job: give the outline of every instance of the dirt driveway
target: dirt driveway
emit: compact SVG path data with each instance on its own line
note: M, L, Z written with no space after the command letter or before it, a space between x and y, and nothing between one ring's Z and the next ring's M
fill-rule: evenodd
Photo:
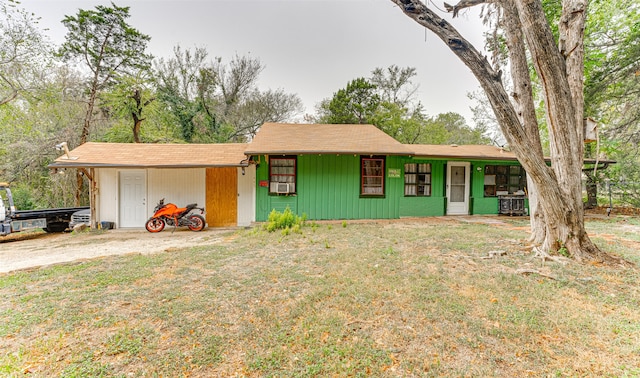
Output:
M200 232L193 232L187 229L178 229L172 233L170 228L160 233L152 234L143 229L129 230L111 230L98 233L93 232L49 234L42 232L9 235L4 237L0 237L0 273L49 265L104 256L138 253L145 254L161 252L176 248L182 248L192 246L210 245L220 243L223 239L222 235L231 229L214 228L204 230Z

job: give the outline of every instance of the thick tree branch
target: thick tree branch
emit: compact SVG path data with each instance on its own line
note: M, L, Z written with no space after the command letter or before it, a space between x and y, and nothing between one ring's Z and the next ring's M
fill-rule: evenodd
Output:
M430 30L440 38L451 50L472 72L487 95L505 137L516 153L527 170L533 169L528 148L528 143L512 143L515 141L528 141L527 134L519 119L518 115L510 101L501 81L501 71L495 71L486 58L476 50L474 46L464 39L454 27L418 0L390 0L401 8L405 14L419 24Z
M460 10L464 9L481 4L494 2L491 0L461 0L455 5L451 5L445 2L444 5L445 9L449 12L454 14L451 17L456 18Z
M507 48L509 55L511 77L512 77L514 88L514 92L512 96L517 107L518 114L530 141L531 153L535 154L537 158L543 159L543 152L540 137L531 80L525 47L524 37L522 32L522 28L516 7L512 0L500 0L499 3L503 11L502 24L504 28Z

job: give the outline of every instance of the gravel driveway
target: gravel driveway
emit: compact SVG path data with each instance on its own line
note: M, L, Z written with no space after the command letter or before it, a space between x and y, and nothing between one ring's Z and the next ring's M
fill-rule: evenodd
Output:
M18 233L0 238L0 273L8 272L97 257L135 253L147 254L161 252L177 248L217 244L223 240L223 234L231 229L212 228L198 232L194 232L187 229L178 229L171 233L172 227L164 231L156 234L150 233L143 229L127 230L112 230L101 232L62 233L48 234L43 232L27 233L22 234Z

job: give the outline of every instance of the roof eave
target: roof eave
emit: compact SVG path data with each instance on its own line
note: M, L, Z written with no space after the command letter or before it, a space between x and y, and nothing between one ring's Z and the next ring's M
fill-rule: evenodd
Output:
M353 155L413 155L408 151L383 151L379 150L375 151L328 151L324 150L320 151L311 151L289 150L278 150L262 151L256 150L258 151L245 151L245 154L249 156L268 155Z
M63 168L137 168L201 168L244 167L248 167L249 163L227 164L179 164L157 165L147 165L131 164L125 165L125 164L79 163L54 162L46 166L50 169Z
M420 154L412 154L412 156L416 158L431 159L435 158L440 159L454 159L477 160L481 160L504 161L517 161L517 157L510 157L506 156L502 157L482 156L460 155L452 155L436 154L432 155Z

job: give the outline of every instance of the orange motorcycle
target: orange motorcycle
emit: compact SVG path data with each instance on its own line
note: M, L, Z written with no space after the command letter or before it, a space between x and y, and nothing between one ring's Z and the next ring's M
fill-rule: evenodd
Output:
M201 214L204 214L204 209L196 206L198 204L189 204L183 208L179 208L174 204L170 203L164 204L164 198L162 198L154 210L154 214L145 224L147 231L154 233L162 231L166 225L177 227L180 226L186 226L193 231L201 231L205 226L205 219ZM196 214L190 212L193 210L200 210L200 214Z

